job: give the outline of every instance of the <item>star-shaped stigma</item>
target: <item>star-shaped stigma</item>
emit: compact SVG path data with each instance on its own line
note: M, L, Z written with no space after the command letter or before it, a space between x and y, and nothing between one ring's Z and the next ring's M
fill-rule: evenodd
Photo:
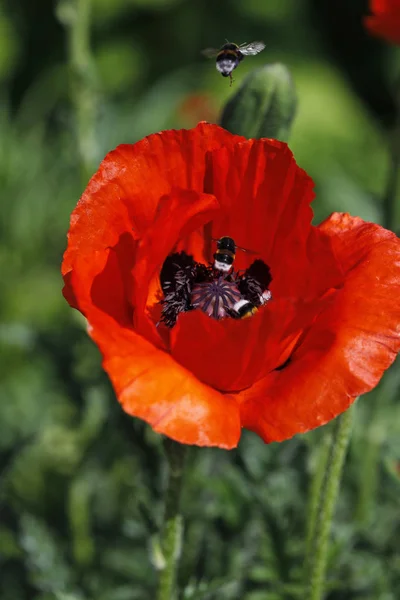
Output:
M234 310L235 305L241 300L241 294L237 285L232 281L227 281L225 277L222 275L208 282L200 283L194 285L191 298L193 308L200 309L209 316L215 319L221 319L231 315Z

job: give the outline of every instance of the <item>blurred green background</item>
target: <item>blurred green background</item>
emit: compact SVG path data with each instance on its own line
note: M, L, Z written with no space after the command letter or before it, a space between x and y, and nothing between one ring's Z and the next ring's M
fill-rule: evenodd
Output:
M145 425L123 414L101 369L99 353L87 337L82 318L68 307L62 296L59 270L71 211L84 187L75 131L76 122L71 93L83 82L70 79L68 22L74 10L74 2L3 0L0 6L0 152L1 215L0 228L0 600L152 600L156 582L150 551L161 515L165 468L159 437ZM361 24L368 4L359 0L93 0L90 24L92 52L83 79L96 134L88 150L94 169L106 152L121 142L134 142L148 133L171 127L189 127L204 119L218 123L220 110L251 68L280 61L291 69L300 102L290 141L298 163L315 179L317 192L314 208L317 221L336 209L383 223L382 199L388 178L390 137L396 114L394 91L399 73L398 51L366 35ZM307 524L313 509L313 483L321 470L329 426L284 443L266 446L253 434L245 433L238 450L192 449L183 508L186 516L185 547L179 578L185 599L287 600L305 598L303 565ZM358 402L356 421L335 521L329 564L328 600L397 600L400 596L400 412L398 398L400 371L395 365L377 389ZM201 48L223 45L225 38L239 43L262 39L268 46L258 57L246 59L235 72L234 87L217 73L213 62L201 57Z

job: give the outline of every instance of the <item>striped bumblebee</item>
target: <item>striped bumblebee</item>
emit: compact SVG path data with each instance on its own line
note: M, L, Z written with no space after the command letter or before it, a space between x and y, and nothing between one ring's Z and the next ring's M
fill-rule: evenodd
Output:
M223 77L230 77L230 83L232 86L232 73L244 58L246 56L255 55L262 51L265 47L264 41L256 41L249 44L245 43L245 44L238 45L234 43L228 42L219 49L212 48L208 48L202 51L203 55L209 58L216 57L216 69L220 72Z
M213 267L216 271L219 271L223 273L227 273L232 270L235 258L237 246L232 238L227 236L224 236L216 240L217 247L213 256L214 260Z

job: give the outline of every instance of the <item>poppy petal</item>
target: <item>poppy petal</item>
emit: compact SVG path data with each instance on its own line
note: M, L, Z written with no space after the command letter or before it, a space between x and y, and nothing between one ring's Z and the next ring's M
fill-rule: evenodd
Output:
M67 274L74 269L86 274L85 294L90 297L92 280L104 270L110 255L110 248L114 248L118 256L119 267L124 285L130 278L130 271L134 264L134 242L141 238L154 219L160 198L175 187L202 192L207 152L220 147L233 145L244 138L231 134L218 126L202 123L192 130L173 130L151 135L135 144L119 146L105 157L96 173L92 178L72 214L68 236L68 246L63 258L62 273L66 281L65 297L73 306L78 307L77 295L71 288ZM126 237L130 238L131 252L118 252L119 247L126 242ZM126 301L123 306L115 307L114 316L126 315ZM104 300L110 309L112 303Z
M132 322L132 307L129 294L128 278L130 271L130 262L135 258L136 244L131 234L126 233L121 235L117 244L93 255L92 260L81 261L71 270L64 274L64 284L63 294L72 307L79 309L86 317L85 307L91 304L108 314L121 326L130 326Z
M244 389L285 363L302 333L311 323L323 306L320 300L307 305L300 301L280 300L270 302L250 318L238 320L228 318L218 321L207 316L199 309L180 315L177 324L171 332L171 352L173 357L205 383L223 392L232 392Z
M355 398L376 386L384 372L394 360L400 347L400 240L392 233L375 224L367 223L360 219L336 213L320 225L319 230L331 238L336 257L346 275L344 285L332 295L330 303L320 314L292 356L286 367L267 376L249 389L238 394L243 426L255 431L267 442L283 440L326 423L348 408Z
M117 396L123 408L128 414L141 418L150 424L156 432L164 434L181 443L203 446L214 446L229 449L237 446L241 430L238 404L232 396L223 395L198 381L196 377L175 362L169 354L157 349L151 344L132 330L115 327L108 318L98 312L90 315L89 333L100 349L103 355L103 366L112 381Z
M149 313L144 311L147 305L150 309L159 301L158 293L160 289L159 274L166 258L174 249L179 241L191 246L190 239L201 227L210 222L220 209L216 198L208 194L200 194L194 191L177 190L161 198L156 216L151 227L140 242L132 274L133 280L133 302L135 310L134 319L135 330L156 345L160 345L160 337L157 331L156 326Z
M288 297L313 298L338 283L337 269L330 246L330 240L311 227L312 213L310 204L314 197L312 179L297 165L287 144L274 140L261 139L242 142L231 147L218 149L209 154L205 179L205 191L216 196L222 208L221 217L213 222L210 237L218 238L224 235L233 237L238 245L253 252L236 252L235 269L246 269L254 258L254 252L271 268L272 276L271 290L275 298Z
M69 271L75 258L95 252L114 245L123 231L134 231L137 238L151 225L157 209L159 199L170 192L173 188L190 189L202 192L207 152L223 146L229 147L243 140L240 136L233 135L220 127L200 122L193 130L172 130L153 134L134 144L125 144L119 146L105 157L96 173L92 178L72 214L68 237L69 245L64 257L64 272Z

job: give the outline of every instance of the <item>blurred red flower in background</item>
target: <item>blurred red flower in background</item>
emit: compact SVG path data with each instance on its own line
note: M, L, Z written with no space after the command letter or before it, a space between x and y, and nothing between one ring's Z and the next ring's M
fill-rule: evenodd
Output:
M372 16L365 17L365 24L368 30L374 35L381 37L389 42L396 44L400 44L400 0L371 0L370 5L370 9Z
M133 145L122 145L107 155L72 214L62 271L65 281L64 294L69 303L87 316L90 334L101 350L104 365L125 412L145 420L157 431L183 443L230 448L237 446L242 426L256 432L267 442L280 441L328 422L349 407L357 396L373 389L400 349L400 241L392 232L347 214L334 214L318 227L312 226L313 181L297 166L287 144L273 140L245 140L211 124L201 123L195 129L157 133ZM213 319L200 309L177 313L176 324L167 328L160 318L164 298L159 275L173 254L195 263L200 271L212 262L215 240L230 235L237 244L254 252L237 252L234 269L247 269L255 258L270 269L272 299L247 319ZM178 281L168 281L175 293Z
M178 117L185 127L191 127L200 121L217 122L219 115L219 111L216 103L211 94L198 92L196 93L188 94L177 107L177 115Z

